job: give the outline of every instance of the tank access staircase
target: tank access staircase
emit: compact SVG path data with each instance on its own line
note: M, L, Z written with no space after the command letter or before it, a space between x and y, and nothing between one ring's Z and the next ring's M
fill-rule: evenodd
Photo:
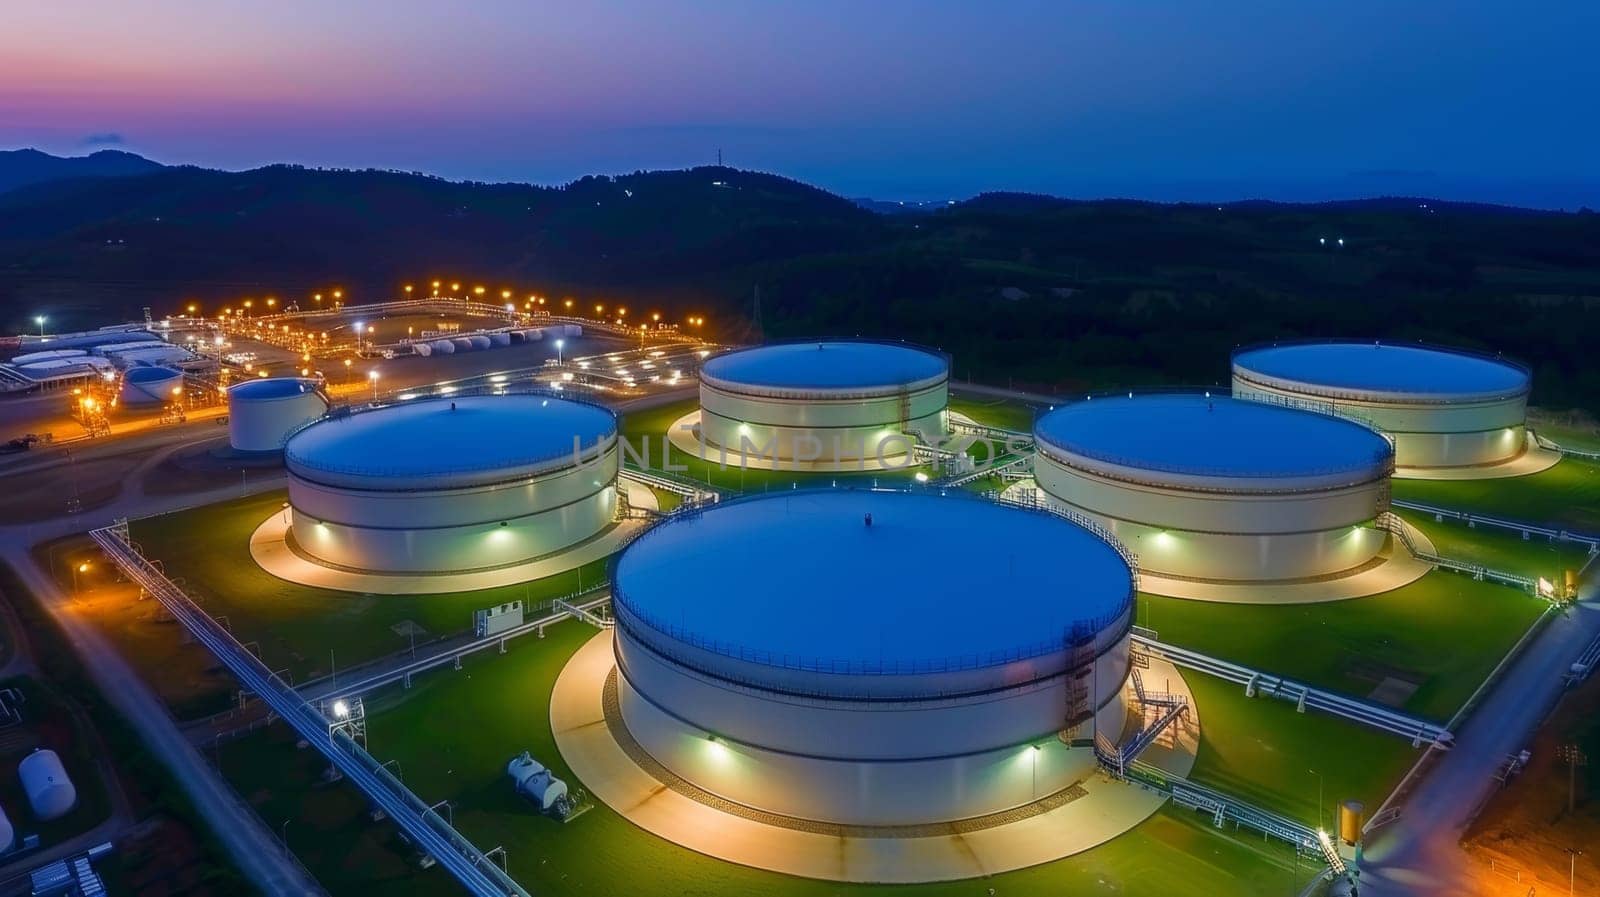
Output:
M1198 671L1244 686L1246 695L1251 697L1261 694L1295 702L1300 713L1309 708L1341 717L1387 733L1411 739L1414 748L1429 744L1446 751L1453 745L1453 734L1443 725L1405 714L1387 707L1328 691L1156 640L1148 631L1135 631L1131 637L1135 651L1146 652L1181 667Z
M1479 581L1492 581L1537 594L1537 583L1535 579L1445 557L1434 552L1422 550L1411 534L1406 523L1392 512L1383 512L1374 519L1378 527L1387 531L1397 538L1414 557L1434 567L1468 575Z
M230 670L242 687L256 694L349 781L400 827L418 848L452 874L469 892L477 897L532 897L495 862L458 832L453 825L406 787L352 738L345 721L330 718L307 702L177 586L130 541L125 522L91 531L90 536L121 572L159 602L188 632Z

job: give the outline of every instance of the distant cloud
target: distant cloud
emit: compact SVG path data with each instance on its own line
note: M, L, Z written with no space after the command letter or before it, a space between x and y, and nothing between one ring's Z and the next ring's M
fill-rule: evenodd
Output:
M82 146L103 146L122 145L126 143L124 135L116 132L105 132L86 135L81 141Z

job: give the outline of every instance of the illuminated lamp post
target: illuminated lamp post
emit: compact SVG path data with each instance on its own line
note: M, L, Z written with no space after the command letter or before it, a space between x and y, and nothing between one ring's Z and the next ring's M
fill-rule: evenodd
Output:
M379 373L377 369L372 369L369 373L369 378L372 385L372 398L374 402L378 399L378 389Z

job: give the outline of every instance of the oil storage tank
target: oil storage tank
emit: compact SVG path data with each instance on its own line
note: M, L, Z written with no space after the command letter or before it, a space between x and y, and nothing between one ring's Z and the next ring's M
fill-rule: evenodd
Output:
M840 824L903 825L934 823L1005 811L1062 791L1094 771L1094 732L1116 740L1124 725L1134 581L1130 559L1116 545L1058 515L965 497L874 490L804 490L728 501L656 526L625 549L614 570L616 705L628 738L670 772L726 800L785 816ZM957 532L970 563L933 563L928 552ZM1006 595L1004 609L981 607L981 595Z
M285 445L293 544L297 551L321 563L360 570L421 573L455 572L500 566L543 556L593 537L611 523L617 507L618 440L615 415L601 406L532 393L422 400L323 419L295 433Z
M1370 525L1388 507L1389 479L1395 462L1391 446L1380 434L1358 423L1299 409L1197 393L1178 393L1094 398L1055 409L1035 422L1035 478L1046 502L1104 524L1137 554L1142 571L1170 577L1245 583L1337 575L1369 563L1386 543L1387 533Z
M1250 348L1235 353L1232 360L1233 393L1238 398L1285 403L1318 411L1349 416L1369 423L1394 441L1398 475L1405 476L1410 469L1486 467L1516 458L1526 450L1525 417L1532 376L1526 366L1503 359L1452 349L1367 342L1320 342Z
M39 749L26 756L19 765L18 772L24 790L35 817L43 822L60 818L70 812L78 804L75 787L67 774L57 753L49 749Z
M171 402L181 397L184 373L177 369L159 366L139 366L131 368L124 373L120 395L121 402L127 406L146 406Z
M900 344L860 341L826 341L770 345L735 351L709 359L700 369L700 436L710 454L722 450L768 460L778 469L856 469L875 462L884 466L904 465L918 439L938 440L947 432L948 360L940 354Z
M300 378L269 378L243 381L227 390L230 446L238 452L273 452L281 450L292 432L324 416L329 404L314 381Z

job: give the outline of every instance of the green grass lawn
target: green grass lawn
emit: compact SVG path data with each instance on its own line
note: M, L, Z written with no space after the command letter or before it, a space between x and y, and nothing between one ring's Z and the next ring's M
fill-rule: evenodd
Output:
M810 486L825 486L834 483L868 483L901 484L909 481L917 470L927 471L921 466L888 471L854 471L817 473L744 469L731 460L725 467L716 461L703 461L664 442L664 438L674 422L698 407L698 400L691 400L625 414L619 431L639 457L628 456L629 465L642 465L658 472L672 466L671 475L691 479L725 492L759 492Z
M410 638L390 628L408 621L425 630L417 642L470 630L474 610L519 598L531 604L604 581L607 564L599 560L578 570L523 584L477 591L410 596L369 595L312 588L283 581L263 571L249 555L249 534L285 501L285 493L279 491L133 522L130 533L149 557L161 560L169 576L179 579L213 616L225 616L240 642L258 642L264 662L274 668L289 668L297 681L330 671L330 659L340 670L410 647Z
M1361 799L1369 809L1376 809L1421 754L1409 741L1314 711L1298 713L1293 703L1267 697L1246 698L1243 687L1196 672L1187 672L1184 677L1194 696L1201 723L1201 749L1190 778L1307 824L1319 824L1319 783L1322 803L1320 825L1333 831L1333 812L1339 800Z
M1530 423L1530 427L1536 430L1539 435L1551 440L1565 448L1591 452L1600 452L1600 431L1590 427L1578 426L1570 426L1549 422L1542 422L1535 424Z
M1559 583L1566 570L1581 568L1588 558L1588 548L1582 544L1555 540L1535 534L1525 541L1517 532L1487 526L1469 527L1463 522L1449 518L1436 522L1432 515L1399 509L1398 514L1424 532L1444 557L1528 577L1543 577Z
M1515 520L1577 530L1591 534L1600 534L1600 463L1567 457L1549 470L1526 476L1500 479L1454 481L1393 479L1393 498L1427 503L1441 507L1509 518Z
M1545 607L1543 602L1515 589L1446 572L1435 572L1412 584L1390 592L1366 598L1307 605L1262 605L1224 604L1140 595L1139 623L1157 630L1163 641L1356 697L1367 697L1386 676L1414 682L1418 687L1400 709L1443 722L1459 708Z
M1031 433L1036 416L1046 413L1049 409L1014 400L973 396L951 396L948 405L950 411L963 414L982 425Z
M397 761L407 784L425 800L455 800L457 825L481 847L506 846L511 874L536 894L663 894L819 897L892 893L926 897L979 897L992 888L1000 895L1104 894L1131 897L1182 897L1224 894L1266 897L1297 892L1310 869L1297 870L1290 852L1257 837L1221 832L1193 813L1165 809L1128 834L1077 857L988 879L927 886L855 886L793 878L709 859L641 831L602 805L566 825L541 817L510 791L503 764L524 748L572 781L549 732L547 701L559 668L594 631L574 622L552 627L545 641L519 640L507 655L470 659L463 673L442 673L419 679L413 689L369 700L371 746L378 758ZM291 738L277 730L223 748L222 769L274 828L289 818L288 842L334 895L370 893L374 886L422 895L458 893L440 871L416 872L390 833L393 826L368 823L363 802L346 786L319 788L312 784L322 765L305 751L295 756Z

